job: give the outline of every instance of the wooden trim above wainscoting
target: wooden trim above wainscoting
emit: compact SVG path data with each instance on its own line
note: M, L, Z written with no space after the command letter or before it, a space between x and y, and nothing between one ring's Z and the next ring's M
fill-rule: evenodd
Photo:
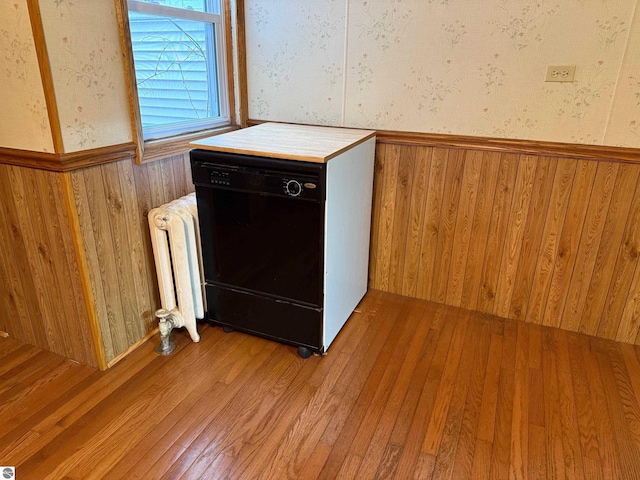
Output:
M88 150L66 153L62 155L62 171L71 171L93 166L129 159L135 156L136 144L132 142L122 144L109 146Z
M69 153L55 153L37 152L0 147L0 163L56 172L66 172L127 159L135 156L136 145L132 142Z
M471 136L378 130L376 134L376 142L381 143L404 145L429 146L489 151L517 154L525 154L592 160L615 161L631 163L640 163L640 148L635 148L608 146L575 144L554 142L514 139L508 139Z
M516 139L507 139L445 134L380 130L376 130L376 143L417 146L426 146L500 152L506 153L558 157L566 157L578 159L605 161L614 161L628 163L640 163L640 148L576 144ZM247 123L252 126L274 120L262 120L250 119Z
M0 164L12 165L39 169L44 170L57 172L62 171L60 159L63 154L58 154L42 152L38 152L0 147Z
M96 165L100 165L136 157L136 143L132 142L125 143L76 152L60 153L37 152L24 150L0 147L0 163L56 172L68 172ZM234 125L227 126L185 135L181 135L169 140L165 139L145 142L144 154L142 164L176 155L187 153L189 149L189 143L196 140L225 133L239 129L241 127Z

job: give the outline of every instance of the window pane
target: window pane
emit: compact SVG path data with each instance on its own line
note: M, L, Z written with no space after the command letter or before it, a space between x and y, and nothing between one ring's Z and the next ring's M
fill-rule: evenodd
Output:
M143 130L161 125L212 118L220 116L216 71L214 26L208 23L129 12L129 16L137 84Z
M169 7L180 8L202 12L220 14L219 0L136 0L145 3L165 6Z

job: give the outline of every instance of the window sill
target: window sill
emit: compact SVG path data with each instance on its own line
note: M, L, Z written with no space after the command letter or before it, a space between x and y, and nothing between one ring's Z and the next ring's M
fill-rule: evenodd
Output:
M193 133L186 134L155 140L145 141L142 149L142 154L137 156L137 163L142 164L151 162L172 156L186 154L189 150L189 143L195 140L217 135L239 129L241 127L234 125L226 125L228 126L218 127Z

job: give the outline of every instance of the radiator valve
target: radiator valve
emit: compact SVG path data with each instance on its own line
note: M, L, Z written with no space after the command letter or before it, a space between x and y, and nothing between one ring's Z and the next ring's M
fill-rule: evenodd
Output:
M171 331L179 325L179 321L176 321L180 314L176 309L169 310L165 309L160 309L155 312L156 317L159 319L159 330L161 342L155 349L158 354L164 355L168 355L172 353L176 346L175 342L171 341Z

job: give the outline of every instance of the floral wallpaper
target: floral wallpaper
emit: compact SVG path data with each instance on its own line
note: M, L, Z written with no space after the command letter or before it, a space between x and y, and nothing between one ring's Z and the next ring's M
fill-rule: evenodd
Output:
M635 13L635 17L631 27L627 49L621 67L609 123L604 141L608 144L640 147L640 5L637 5Z
M26 0L0 1L0 85L0 103L2 110L0 117L0 146L10 148L44 152L53 152L54 148L47 110Z
M65 152L70 152L129 142L132 138L123 63L114 1L40 0L44 31L50 60Z
M248 0L246 9L250 118L371 128L640 147L640 24L638 0L385 0L336 0L293 2L270 0ZM576 64L576 75L573 83L544 83L547 64Z
M343 0L304 0L292 2L283 2L275 0L247 2L245 8L248 21L247 42L250 53L251 91L249 97L250 109L253 118L280 120L286 119L293 122L336 125L342 122L344 74L345 23L345 5Z

